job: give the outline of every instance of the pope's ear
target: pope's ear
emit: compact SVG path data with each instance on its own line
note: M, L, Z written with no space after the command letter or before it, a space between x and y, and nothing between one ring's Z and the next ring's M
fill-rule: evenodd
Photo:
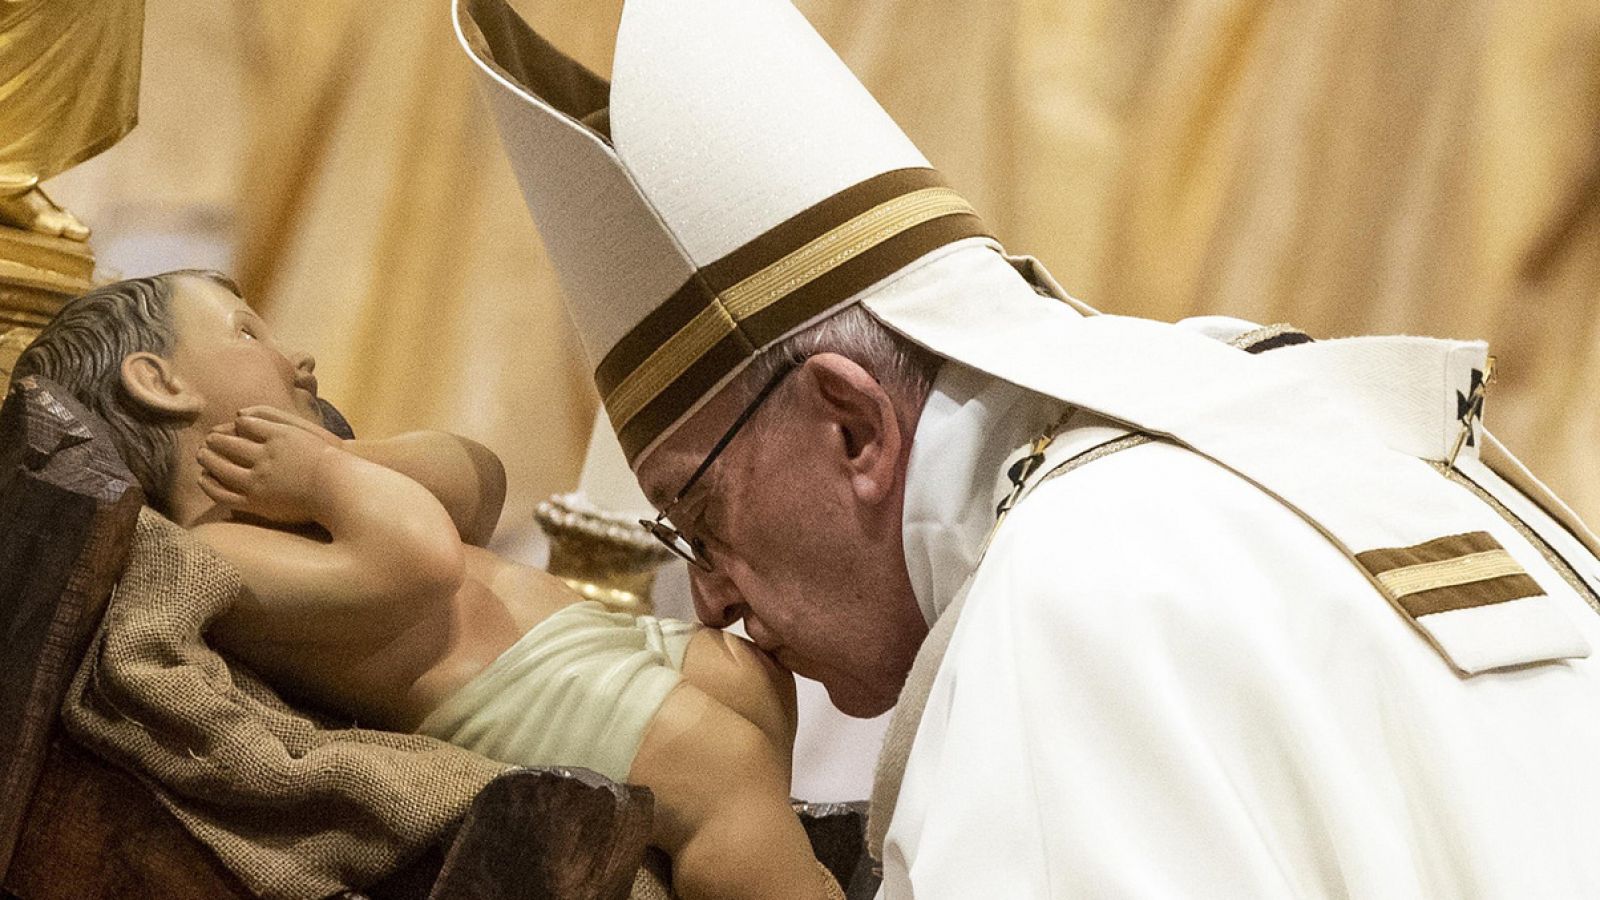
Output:
M120 371L121 383L124 390L136 403L171 417L192 417L202 410L202 399L190 390L174 373L169 361L154 353L142 351L130 354L123 360Z
M838 437L839 460L849 473L851 488L860 500L875 504L889 497L899 478L899 461L903 448L903 437L892 397L873 375L853 360L836 353L824 352L808 358L803 365L810 377L823 419L831 425Z

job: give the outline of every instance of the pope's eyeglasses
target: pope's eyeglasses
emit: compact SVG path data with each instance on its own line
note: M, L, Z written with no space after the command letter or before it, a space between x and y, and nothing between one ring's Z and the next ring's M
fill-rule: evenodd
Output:
M686 536L668 521L668 515L694 487L718 457L780 383L802 363L799 359L786 362L777 370L713 447L669 503L661 509L655 519L639 519L640 524L673 553L698 569L708 572L712 571L712 564L702 540Z

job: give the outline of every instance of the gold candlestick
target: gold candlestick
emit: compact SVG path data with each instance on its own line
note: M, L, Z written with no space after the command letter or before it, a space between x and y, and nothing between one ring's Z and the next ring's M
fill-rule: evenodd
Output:
M589 503L581 494L556 494L538 506L534 517L551 542L548 571L561 578L587 598L597 600L615 609L637 615L653 613L650 593L658 567L675 558L632 518L603 511Z

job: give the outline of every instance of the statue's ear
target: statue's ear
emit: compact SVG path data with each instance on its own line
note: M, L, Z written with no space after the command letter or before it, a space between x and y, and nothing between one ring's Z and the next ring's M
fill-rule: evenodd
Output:
M154 353L142 351L130 354L123 360L120 371L122 387L134 401L155 411L174 417L191 417L199 414L203 407L203 399L178 378L169 361Z

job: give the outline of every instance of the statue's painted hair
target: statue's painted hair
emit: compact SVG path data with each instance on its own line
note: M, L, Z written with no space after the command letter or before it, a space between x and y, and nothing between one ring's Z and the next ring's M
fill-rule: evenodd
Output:
M134 400L122 387L121 364L131 353L148 352L168 358L176 339L169 305L177 278L188 276L207 279L239 295L237 285L225 275L211 270L179 270L107 284L69 301L18 359L11 378L37 375L57 383L109 425L111 439L151 505L163 513L175 463L176 435L182 424Z

